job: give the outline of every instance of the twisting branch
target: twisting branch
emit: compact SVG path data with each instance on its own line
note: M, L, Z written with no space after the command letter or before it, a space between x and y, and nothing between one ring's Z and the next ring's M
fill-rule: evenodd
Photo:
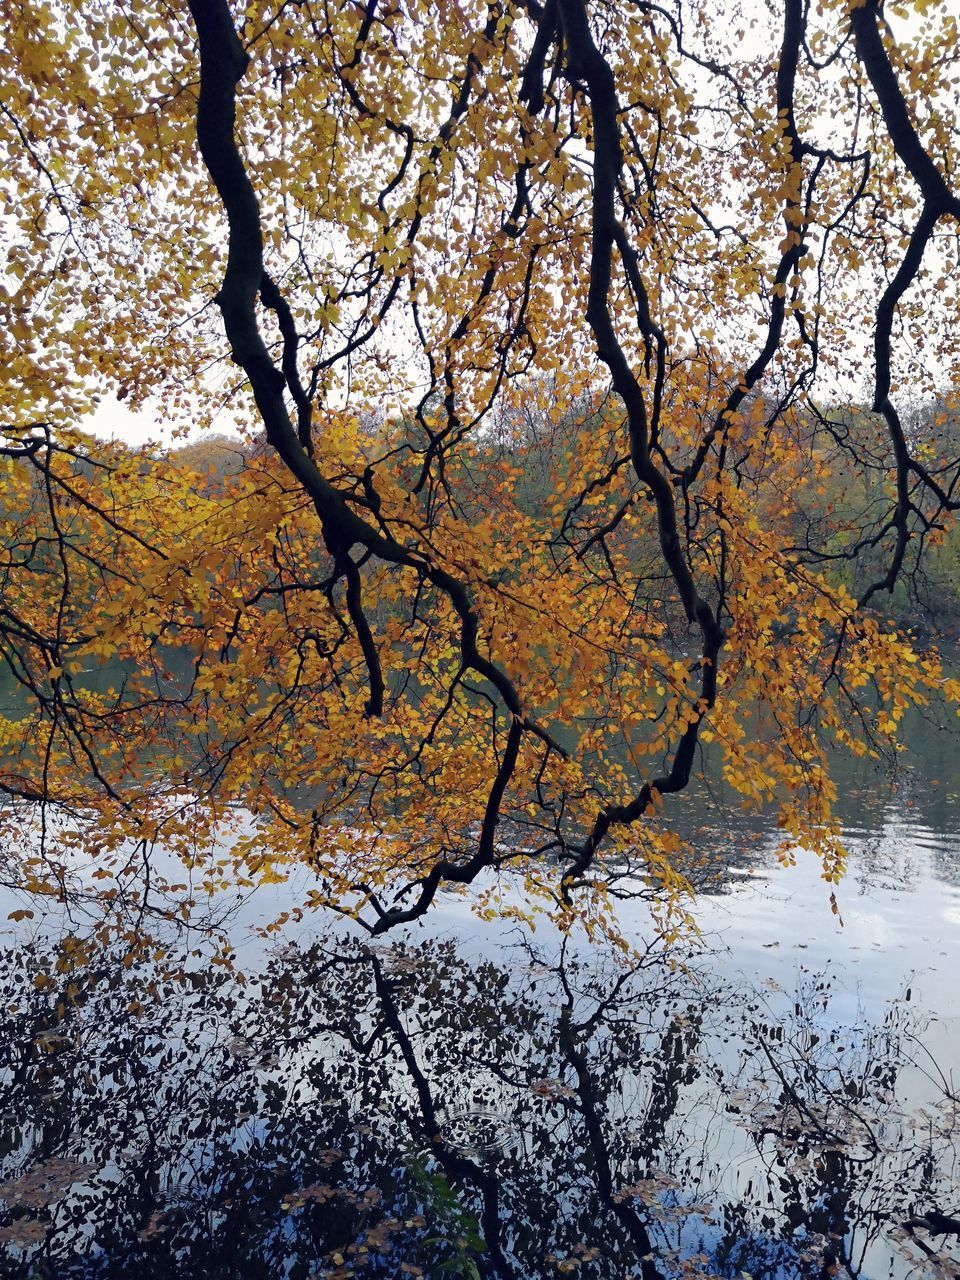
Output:
M367 524L323 475L291 421L283 393L289 389L297 398L295 369L279 370L274 363L258 327L255 304L259 293L280 318L282 333L289 314L265 272L259 204L235 138L236 88L250 61L234 28L227 0L190 0L198 37L201 68L196 132L201 155L222 202L228 222L228 258L218 297L233 360L246 372L269 443L310 498L319 517L325 545L347 580L347 604L367 664L370 689L368 712L380 713L385 685L376 646L362 611L359 572L349 553L357 545L387 563L411 569L446 595L460 620L460 645L463 665L489 681L499 695L508 720L506 746L491 785L475 853L465 864L439 860L420 884L420 893L411 908L379 909L374 934L424 913L442 882L468 883L495 860L495 835L502 801L515 771L522 735L532 733L558 754L565 754L544 728L527 717L518 692L508 674L481 651L478 616L467 586L425 555Z
M951 190L943 174L927 152L910 117L909 110L880 33L882 7L878 0L869 0L849 11L857 55L874 89L895 152L922 192L924 205L899 267L877 304L874 331L875 379L873 409L884 418L892 445L897 491L894 513L895 545L886 572L863 591L859 604L865 604L880 591L892 591L901 571L911 535L911 517L916 513L926 525L927 521L911 498L911 475L916 475L944 510L957 509L960 504L951 499L911 454L900 418L891 396L891 337L896 310L903 297L919 276L924 254L940 219L947 216L960 221L960 199Z
M594 140L591 259L586 317L594 334L600 359L609 367L614 389L625 404L632 465L637 477L654 499L661 552L678 591L688 620L699 627L701 641L700 686L692 717L677 743L670 769L660 777L644 783L629 803L604 807L563 875L564 897L569 898L570 885L589 867L599 846L613 825L631 825L647 811L656 795L681 791L689 782L700 725L707 710L714 705L717 688L717 663L725 636L715 611L699 591L680 541L673 486L653 460L650 447L650 421L643 389L618 338L610 300L614 269L614 250L620 245L620 257L639 303L646 298L635 259L626 251L625 235L616 214L616 196L623 160L618 121L620 110L612 69L594 42L584 0L559 0L567 51L567 74L586 83L592 112ZM659 372L663 336L647 315L644 336L657 340Z

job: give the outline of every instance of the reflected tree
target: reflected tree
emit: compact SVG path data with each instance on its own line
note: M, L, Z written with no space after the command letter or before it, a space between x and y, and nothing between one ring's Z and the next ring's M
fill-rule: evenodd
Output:
M910 1005L898 1002L877 1025L837 1022L827 978L806 974L792 999L759 992L745 1001L699 969L673 970L653 952L628 967L575 956L569 946L544 959L526 941L505 964L468 959L450 942L371 949L358 943L276 951L248 981L204 960L176 969L117 952L90 957L55 994L34 984L50 960L37 949L23 966L8 953L3 963L1 1236L11 1277L114 1277L139 1272L204 1276L546 1276L575 1273L589 1280L691 1276L807 1276L825 1248L834 1248L854 1275L893 1251L947 1265L930 1226L896 1226L946 1207L955 1149L956 1099L940 1080L917 1111L919 1064L932 1076Z

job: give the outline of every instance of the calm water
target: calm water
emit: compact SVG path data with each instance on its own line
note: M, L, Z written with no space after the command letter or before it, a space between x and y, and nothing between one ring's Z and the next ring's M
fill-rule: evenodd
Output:
M250 933L299 887L220 901L244 978L210 962L201 939L170 939L166 956L132 957L113 943L85 943L82 923L50 918L7 928L0 937L0 1274L6 1277L548 1277L816 1277L826 1248L855 1276L957 1275L957 1237L901 1224L927 1212L960 1213L960 940L960 806L954 738L924 728L897 784L869 767L844 778L842 806L853 862L834 911L811 859L780 869L769 825L691 796L684 807L686 831L706 859L696 909L703 943L666 956L644 945L651 929L642 904L624 908L624 928L639 949L633 961L574 936L477 921L464 898L448 896L425 922L372 946L317 916L267 944Z

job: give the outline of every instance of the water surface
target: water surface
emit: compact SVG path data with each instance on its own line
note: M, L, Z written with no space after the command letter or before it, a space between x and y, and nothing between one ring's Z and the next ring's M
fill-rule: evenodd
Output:
M667 955L655 944L644 904L624 904L622 919L634 956L541 926L533 934L505 921L479 922L464 896L446 895L428 919L371 946L340 924L314 915L267 942L250 932L302 885L220 903L237 957L235 970L214 963L201 935L168 938L162 956L89 937L76 917L9 924L0 941L0 1237L4 1277L230 1277L453 1276L610 1278L816 1276L828 1248L854 1276L957 1275L956 1237L902 1225L926 1213L960 1211L957 1047L960 1042L960 827L953 738L925 729L898 780L868 766L844 779L841 801L852 865L833 906L815 860L801 852L793 869L777 865L772 822L694 795L683 803L684 830L699 853L701 943Z

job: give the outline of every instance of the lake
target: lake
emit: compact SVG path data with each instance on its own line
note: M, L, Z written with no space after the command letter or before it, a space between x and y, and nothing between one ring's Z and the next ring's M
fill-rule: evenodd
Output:
M343 924L314 915L266 940L254 928L297 897L307 880L218 901L216 910L237 956L235 968L216 963L201 932L173 934L149 956L128 949L62 912L6 926L0 939L0 1245L3 1277L441 1277L581 1277L585 1280L818 1277L827 1251L854 1277L956 1276L959 1240L928 1214L960 1215L960 941L960 796L954 735L918 723L897 776L867 763L841 776L841 811L852 860L834 909L816 863L800 851L795 868L778 866L773 820L728 807L717 789L683 798L678 821L700 855L695 913L702 935L666 953L654 941L645 904L625 903L620 922L633 951L501 920L479 921L465 896L446 895L426 920L370 945ZM2 917L23 901L4 896Z

